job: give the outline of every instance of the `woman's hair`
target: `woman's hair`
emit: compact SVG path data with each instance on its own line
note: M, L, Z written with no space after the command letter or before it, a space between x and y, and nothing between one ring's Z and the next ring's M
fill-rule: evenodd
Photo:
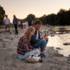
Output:
M30 41L32 34L31 36L32 31L34 33L35 32L35 28L34 27L30 27L26 30L25 34Z

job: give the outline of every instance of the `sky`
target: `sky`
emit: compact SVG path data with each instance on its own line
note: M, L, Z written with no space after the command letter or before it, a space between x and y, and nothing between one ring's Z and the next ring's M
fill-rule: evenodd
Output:
M53 13L57 14L56 13L61 9L66 9L67 11L70 7L70 0L0 0L0 4L4 9L6 13L12 22L13 17L14 13L18 18L23 19L24 18L29 14L33 14L37 17L40 17L46 14L47 15Z

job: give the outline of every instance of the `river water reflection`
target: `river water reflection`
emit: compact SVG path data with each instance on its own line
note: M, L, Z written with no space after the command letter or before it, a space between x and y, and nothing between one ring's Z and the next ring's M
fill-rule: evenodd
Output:
M68 56L70 53L70 45L62 45L65 43L70 43L70 34L59 34L61 35L58 34L56 35L52 36L54 37L48 36L49 40L47 45L48 47L52 47L56 48L57 47L62 48L62 50L59 50L59 53L63 54L64 56Z

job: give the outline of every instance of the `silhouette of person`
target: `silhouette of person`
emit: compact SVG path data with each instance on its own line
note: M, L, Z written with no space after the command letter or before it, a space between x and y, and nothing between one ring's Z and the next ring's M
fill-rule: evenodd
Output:
M13 15L13 22L15 30L15 33L17 36L18 32L18 21L15 15Z
M5 15L3 21L3 22L5 26L5 31L9 31L10 33L10 20L7 15Z

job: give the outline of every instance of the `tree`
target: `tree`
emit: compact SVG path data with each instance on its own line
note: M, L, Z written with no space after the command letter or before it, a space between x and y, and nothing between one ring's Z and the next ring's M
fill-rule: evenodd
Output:
M0 23L1 25L5 14L5 11L1 5L0 8Z
M36 20L35 19L35 15L31 14L29 14L26 19L26 22L27 20L30 27L32 25L32 21Z
M62 25L70 25L70 11L69 10L67 11L63 9L62 9L58 12L57 17L58 15L59 24Z
M47 17L48 16L44 15L43 16L39 18L42 22L43 24L47 24Z
M56 14L51 14L47 16L47 23L51 25L58 25L56 24L57 18Z

